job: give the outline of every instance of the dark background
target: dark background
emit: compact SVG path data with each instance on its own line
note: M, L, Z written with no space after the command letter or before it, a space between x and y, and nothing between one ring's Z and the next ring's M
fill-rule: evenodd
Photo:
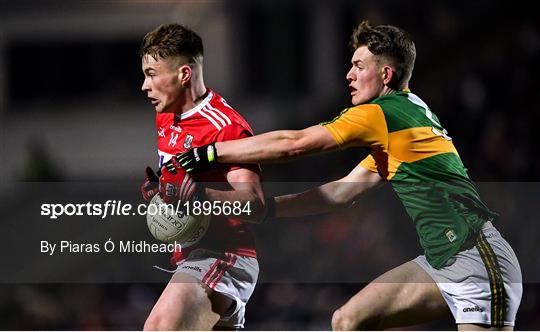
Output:
M392 24L406 29L416 41L417 61L410 88L432 108L448 131L488 205L502 214L498 227L513 246L523 267L525 290L516 328L540 330L540 292L539 231L535 208L539 201L537 140L534 131L539 119L539 102L536 83L540 49L540 31L535 12L525 1L319 1L38 1L0 1L0 208L10 238L1 247L15 265L3 264L3 276L13 275L14 266L27 265L50 269L68 269L70 261L48 266L46 261L24 255L20 246L36 245L13 230L28 224L47 222L39 218L39 210L27 202L96 198L93 183L107 181L111 189L132 188L135 194L145 166L156 164L154 113L141 90L142 78L138 48L143 35L161 23L177 22L192 26L203 38L205 45L205 74L207 86L217 91L248 120L256 133L277 129L300 129L332 118L350 103L345 78L352 56L347 46L352 29L364 18L375 24ZM413 226L388 188L369 197L358 207L341 213L254 228L260 248L261 280L248 306L246 329L292 330L329 329L331 313L374 276L420 254ZM139 329L164 285L153 282L77 282L75 277L66 283L5 282L0 287L0 329ZM359 162L366 151L354 150L281 165L264 166L265 182L319 182L341 178ZM453 329L452 319L414 328L419 329ZM82 187L79 191L47 190L47 182L60 181L65 188ZM268 185L268 193L287 193L291 187ZM143 221L127 233L140 235L145 226ZM33 237L40 237L40 228L31 230ZM19 280L36 280L29 273ZM298 277L297 271L305 271L307 276Z

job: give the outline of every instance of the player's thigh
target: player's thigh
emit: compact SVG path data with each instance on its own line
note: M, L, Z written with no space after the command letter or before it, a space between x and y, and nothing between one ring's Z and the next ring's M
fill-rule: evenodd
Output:
M221 314L227 310L231 304L232 300L221 294L215 292L195 278L189 275L181 273L176 273L167 285L152 310L144 326L144 330L210 330L217 323L220 318Z
M433 279L419 266L415 262L410 261L385 273L366 286L334 314L333 327L337 329L377 329L404 326L418 324L445 316L451 315L446 303Z

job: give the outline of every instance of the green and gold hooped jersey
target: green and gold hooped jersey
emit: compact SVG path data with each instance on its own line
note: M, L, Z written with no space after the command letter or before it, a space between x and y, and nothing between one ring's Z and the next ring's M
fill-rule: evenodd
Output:
M333 120L322 124L331 134L340 147L355 146L365 146L371 149L370 155L360 163L361 166L379 175L390 182L414 223L427 259L434 268L439 268L452 256L458 252L482 226L485 221L495 218L496 214L488 209L482 201L463 164L447 132L441 125L438 119L421 99L412 93L401 91L374 99L369 103L345 109L340 115Z

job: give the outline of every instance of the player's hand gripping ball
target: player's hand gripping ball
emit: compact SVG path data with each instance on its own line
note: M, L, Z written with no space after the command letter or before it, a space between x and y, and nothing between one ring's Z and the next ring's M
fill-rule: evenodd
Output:
M193 202L197 200L196 194L196 182L185 171L180 170L173 174L166 169L162 168L159 180L159 194L155 195L149 204L146 217L148 227L151 233L157 240L168 243L179 243L184 249L199 242L206 232L209 226L210 215L196 214L187 215L185 203L192 205Z

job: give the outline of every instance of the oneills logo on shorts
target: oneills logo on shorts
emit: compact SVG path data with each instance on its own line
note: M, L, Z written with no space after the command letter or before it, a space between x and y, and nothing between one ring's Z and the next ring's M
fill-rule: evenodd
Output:
M200 273L202 273L202 269L196 266L189 266L185 265L181 268L183 269L187 269L194 270Z
M478 306L473 307L463 308L463 312L483 312L484 310L484 309Z

